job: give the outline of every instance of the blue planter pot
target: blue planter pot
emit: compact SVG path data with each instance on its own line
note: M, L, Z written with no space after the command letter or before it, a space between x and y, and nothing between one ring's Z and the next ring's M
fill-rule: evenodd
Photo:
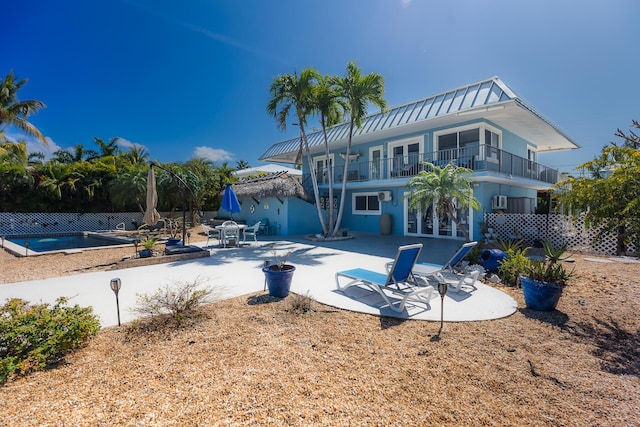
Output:
M262 269L265 275L270 296L281 298L285 298L289 293L295 267L290 265L285 265L283 270L271 269L276 266L265 267Z
M144 249L145 250L141 250L139 253L140 258L144 258L151 257L153 256L153 252L152 250L148 250Z
M172 246L181 245L182 243L181 239L175 238L169 238L166 243L165 246Z
M485 269L493 273L497 272L501 262L507 255L501 250L497 249L486 249L481 253L480 258L480 262Z
M554 283L550 283L533 280L526 277L520 276L520 280L522 287L526 306L530 309L540 311L551 311L555 309L562 294L562 287Z

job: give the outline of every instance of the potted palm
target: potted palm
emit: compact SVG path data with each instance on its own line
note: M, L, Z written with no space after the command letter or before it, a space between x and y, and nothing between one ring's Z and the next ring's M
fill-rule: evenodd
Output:
M270 296L281 298L285 298L289 294L291 283L295 270L294 266L286 263L287 260L292 251L286 252L283 256L279 256L275 248L275 244L270 244L270 248L272 252L275 262L275 264L271 264L267 261L262 269L264 273Z
M144 248L145 249L141 250L139 254L141 258L144 258L153 256L153 251L155 246L158 241L158 239L153 237L148 236L141 241L141 243Z
M543 246L545 253L545 258L542 260L531 260L529 264L524 268L524 273L520 277L520 281L523 291L526 306L531 309L541 311L550 311L554 310L562 294L563 289L574 275L574 270L567 271L560 262L566 249L566 243L556 250L550 242L545 242Z

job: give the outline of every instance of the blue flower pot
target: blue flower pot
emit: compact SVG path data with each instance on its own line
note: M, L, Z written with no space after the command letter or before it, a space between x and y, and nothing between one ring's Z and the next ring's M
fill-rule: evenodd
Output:
M520 276L520 280L522 287L526 306L530 309L540 311L551 311L555 309L562 294L562 287L554 283L549 283L530 279L526 277Z
M153 256L153 252L152 250L142 249L144 250L140 250L139 254L140 258L144 258L151 257Z
M485 249L480 256L480 262L485 269L493 273L497 272L501 262L507 255L501 250L497 249Z
M171 246L182 245L182 243L181 239L177 238L169 238L166 243L165 246Z
M281 298L285 298L289 293L295 267L290 265L284 265L283 270L273 269L278 266L263 267L262 271L264 272L270 296Z

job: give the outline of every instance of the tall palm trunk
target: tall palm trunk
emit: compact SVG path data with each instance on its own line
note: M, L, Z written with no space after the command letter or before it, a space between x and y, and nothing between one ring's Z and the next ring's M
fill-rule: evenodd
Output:
M348 143L346 150L345 163L343 169L342 181L339 210L334 229L332 230L331 235L333 236L337 235L338 231L339 231L343 214L346 194L346 189L348 173L348 169L350 150L352 143L352 136L353 132L354 122L353 117L350 122L350 127Z
M326 225L320 205L319 192L317 180L317 176L315 168L308 144L306 134L304 128L303 122L300 118L299 125L302 141L305 151L308 163L311 176L316 207L318 216L322 229L322 233L323 235L327 233Z
M325 144L325 152L328 171L328 182L329 188L328 193L329 203L329 217L326 231L323 226L323 232L327 234L332 232L335 226L334 210L333 201L333 163L330 159L330 151L328 143L328 137L326 131L326 127L325 120L322 120L322 124L324 140Z

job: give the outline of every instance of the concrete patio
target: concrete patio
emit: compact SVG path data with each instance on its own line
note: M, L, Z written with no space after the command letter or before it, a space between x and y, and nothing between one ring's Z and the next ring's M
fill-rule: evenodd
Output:
M355 287L344 292L336 290L335 272L357 267L383 272L385 263L395 256L398 246L413 243L424 243L419 262L445 263L461 245L461 241L369 234L357 234L354 239L334 242L311 242L300 236L288 236L281 238L274 236L261 236L261 241L238 248L222 248L210 246L211 256L194 260L53 278L49 279L0 285L0 302L12 297L19 297L35 303L40 302L52 303L60 296L72 297L69 303L93 307L95 313L99 315L103 326L117 325L115 298L109 286L110 280L117 277L122 280L122 289L119 294L122 322L132 321L134 316L129 309L135 305L137 294L151 293L161 286L175 282L193 281L197 278L205 285L213 287L220 298L230 298L264 291L264 275L261 270L265 259L274 262L269 245L274 242L279 255L293 250L287 262L296 266L291 291L300 294L307 294L319 302L338 308L377 315L436 321L440 320L440 299L436 291L430 304L408 305L404 312L397 313L389 309L378 294ZM449 292L444 299L444 321L469 321L495 319L511 315L517 308L517 302L503 292L478 282L475 289L464 289L457 293Z

